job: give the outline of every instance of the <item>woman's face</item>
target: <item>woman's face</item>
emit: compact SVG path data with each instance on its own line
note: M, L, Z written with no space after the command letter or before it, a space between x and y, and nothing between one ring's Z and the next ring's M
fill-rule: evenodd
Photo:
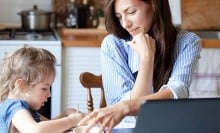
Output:
M44 103L47 102L48 99L51 95L50 91L50 87L52 84L54 79L54 75L50 75L50 76L43 81L43 82L32 85L30 85L29 92L29 96L26 97L26 100L31 108L35 110L37 110L41 108L43 105L44 107Z
M149 29L151 28L153 16L153 8L151 4L150 3L148 4L141 0L116 0L115 3L115 9L116 17L118 18L121 25L124 29L128 31L131 36L135 36L137 34L141 32L146 33L148 33Z

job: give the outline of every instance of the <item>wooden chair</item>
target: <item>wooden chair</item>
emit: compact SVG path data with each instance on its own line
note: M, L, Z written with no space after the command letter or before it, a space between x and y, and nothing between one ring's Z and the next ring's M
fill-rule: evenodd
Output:
M106 107L106 101L104 93L104 90L102 82L102 75L96 75L92 73L88 72L84 72L80 74L80 81L83 87L85 87L87 90L87 106L88 112L92 112L94 108L93 105L93 99L91 91L91 89L95 89L100 88L101 92L100 105L99 107L101 108Z

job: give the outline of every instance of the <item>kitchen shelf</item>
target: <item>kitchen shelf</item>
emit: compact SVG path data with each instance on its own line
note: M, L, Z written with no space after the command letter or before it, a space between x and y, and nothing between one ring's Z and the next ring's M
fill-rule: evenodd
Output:
M206 39L202 38L201 40L202 48L220 48L220 39Z
M86 29L76 29L62 28L58 30L61 37L62 43L63 46L66 47L70 46L83 47L100 47L102 41L107 34L107 31L104 29L96 29L92 28Z
M70 46L78 47L100 47L101 45L101 43L105 36L108 34L106 30L104 29L93 29L95 28L87 29L76 29L62 28L58 30L61 37L63 47L72 47ZM207 38L203 36L201 36L201 40L202 48L220 48L220 39L218 38Z

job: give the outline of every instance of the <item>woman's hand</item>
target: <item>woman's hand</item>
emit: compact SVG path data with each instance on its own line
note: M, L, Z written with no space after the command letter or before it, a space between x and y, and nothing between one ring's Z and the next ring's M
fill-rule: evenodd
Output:
M128 42L128 43L133 50L141 57L139 58L146 58L144 57L150 58L154 58L156 48L155 41L154 39L147 34L140 33L136 35L133 39L133 40Z
M124 117L126 115L125 108L123 108L122 102L120 102L116 104L105 108L103 108L96 110L89 114L77 124L80 126L87 125L87 126L84 131L85 132L89 132L89 131L92 127L99 126L100 130L100 133L103 131L105 131L107 133L111 133L112 130L114 126L116 126Z
M154 61L155 53L156 49L155 40L147 34L140 33L135 36L134 37L132 41L128 42L128 43L133 50L138 54L140 58L140 62L138 72L135 83L131 91L131 93L130 98L133 99L139 98L139 97L151 94L152 92L153 73L154 69Z

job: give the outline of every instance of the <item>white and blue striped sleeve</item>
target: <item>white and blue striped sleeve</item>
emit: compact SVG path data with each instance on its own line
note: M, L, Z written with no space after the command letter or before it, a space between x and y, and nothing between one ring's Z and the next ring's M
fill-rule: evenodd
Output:
M180 32L178 35L176 43L177 47L175 64L174 65L171 75L167 84L163 85L160 90L160 91L166 88L170 88L173 93L175 99L180 98L185 98L189 97L189 88L191 84L192 78L193 73L200 57L201 46L200 43L200 38L195 34L191 32L181 31Z

